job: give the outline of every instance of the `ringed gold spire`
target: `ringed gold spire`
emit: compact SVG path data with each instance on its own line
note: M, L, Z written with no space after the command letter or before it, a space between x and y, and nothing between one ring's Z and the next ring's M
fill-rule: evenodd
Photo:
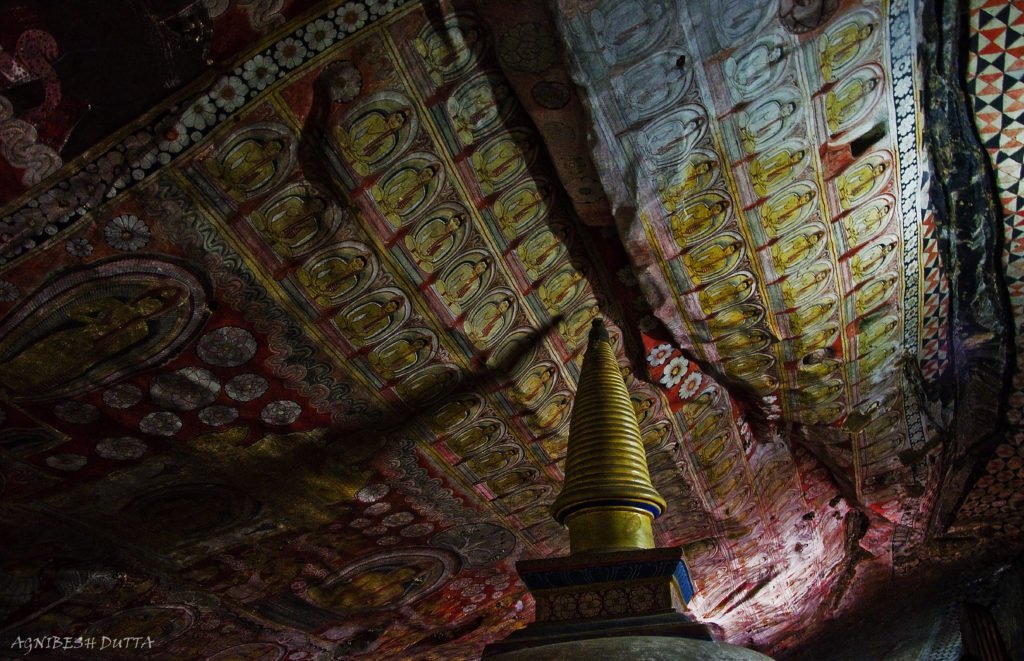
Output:
M570 554L655 548L652 521L664 511L666 504L651 483L643 444L634 409L612 348L609 335L601 319L594 319L571 414L564 487L552 506L552 513L556 520L570 529Z

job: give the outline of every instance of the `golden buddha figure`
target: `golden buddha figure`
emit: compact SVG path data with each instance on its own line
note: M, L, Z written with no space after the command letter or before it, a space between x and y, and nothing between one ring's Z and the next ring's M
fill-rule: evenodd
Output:
M818 43L819 55L819 67L824 80L830 82L835 80L835 74L857 57L863 46L870 39L876 27L873 23L861 24L855 21L850 21L839 28L831 31L826 31L820 38Z
M539 278L546 268L552 265L566 253L565 241L568 237L568 233L564 226L555 223L550 229L546 227L537 231L530 235L517 247L516 252L528 275L534 278Z
M862 280L876 271L884 264L889 256L896 249L898 242L895 236L864 249L853 255L850 260L851 270L856 280Z
M467 468L479 478L486 478L518 462L522 457L522 452L514 446L504 446L500 447L493 447L484 452L475 455L464 462Z
M890 338L900 328L899 318L891 316L882 316L870 317L860 322L857 332L858 348L861 353L865 353L877 347Z
M509 398L521 406L530 408L547 395L553 387L557 376L555 366L548 364L542 364L534 369L508 390Z
M645 424L651 416L654 415L654 399L649 397L644 397L636 395L631 395L631 401L638 424Z
M481 34L475 26L467 23L460 25L455 22L449 22L443 32L428 28L413 40L413 46L420 57L429 76L435 85L440 85L448 78L453 77L472 63L475 50L480 47Z
M421 166L411 164L397 169L370 190L372 195L386 218L396 227L402 224L403 219L416 213L433 195L439 186L441 169L438 164L428 164Z
M574 348L582 336L585 335L590 324L600 313L599 307L595 304L586 305L575 310L559 325L560 331L565 341L569 344L570 348Z
M797 352L802 354L827 347L834 342L838 334L838 325L834 323L829 323L808 331L808 332L799 336L794 342Z
M871 95L878 86L880 82L877 77L873 76L866 79L859 77L852 78L835 89L828 92L825 96L825 115L830 132L835 134L853 118L860 114L870 100Z
M759 214L764 225L770 235L776 236L807 217L810 211L810 206L816 196L816 191L810 188L799 190L791 190L768 199L759 209Z
M300 193L294 192L279 198L251 214L250 219L263 238L279 256L289 258L312 249L323 236L328 224L325 218L327 206L324 200L310 191Z
M541 284L539 288L539 298L549 312L555 313L568 303L575 299L585 286L585 282L582 274L574 268L568 268L558 272Z
M458 263L433 285L447 305L456 315L461 314L463 304L475 296L486 284L490 277L491 260L486 257L477 257L464 260Z
M855 295L855 309L858 316L864 315L891 296L895 288L897 281L897 276L893 274L889 274L870 281L857 291Z
M494 203L494 212L502 228L507 231L514 231L529 224L542 217L547 213L551 191L547 184L541 183L522 186L508 194L504 195Z
M711 386L702 391L698 396L691 400L684 403L680 410L687 423L692 426L696 420L709 410L712 406L718 402L719 396L719 391Z
M696 284L706 281L720 273L730 269L738 262L742 255L743 242L739 237L724 235L700 246L686 251L683 256L683 263L691 280Z
M754 291L754 278L748 273L739 273L721 281L716 282L701 290L698 296L701 307L705 314L710 316L720 310L746 300Z
M464 327L467 337L478 347L485 346L510 325L513 314L514 299L510 297L504 297L498 300L488 300L475 309L467 319Z
M797 367L797 383L798 387L804 387L811 384L821 382L827 379L837 372L843 366L842 362L834 358L820 358L808 363L804 360L799 361Z
M825 230L820 227L811 232L801 232L785 238L771 247L772 261L777 273L784 273L797 268L809 259L816 257L820 252L826 237Z
M756 329L745 329L718 339L716 343L719 351L723 355L736 355L760 350L772 343L773 338L763 331Z
M149 339L152 332L150 322L175 311L187 303L187 293L179 287L167 286L148 289L132 299L126 300L112 296L104 296L74 304L65 314L69 323L42 335L0 363L0 386L16 397L30 397L43 395L49 390L84 376Z
M475 453L495 442L502 431L500 424L495 421L481 421L481 423L468 429L456 437L448 439L445 443L452 451L461 456Z
M537 429L542 430L550 430L559 425L565 418L568 414L571 406L571 401L566 397L561 395L557 395L542 405L532 419L532 426Z
M502 80L484 76L478 80L473 81L455 91L448 100L446 106L457 136L464 145L471 145L481 136L499 123L502 117L506 116L515 104L515 97L507 84Z
M775 364L775 360L772 356L762 353L750 353L745 355L723 361L723 367L729 375L740 377L749 377L764 373Z
M896 356L898 352L898 346L894 343L879 347L869 351L866 355L862 355L857 362L858 366L863 374L873 374L882 366L888 363L888 361Z
M851 167L837 178L837 187L841 204L845 208L852 208L875 188L880 178L886 174L887 164L884 160L872 159L867 159Z
M310 587L306 593L307 600L314 605L340 614L353 615L372 609L382 608L397 602L418 586L419 573L412 567L406 566L386 567L362 572L350 578L327 585Z
M708 185L714 176L717 163L714 159L701 158L697 160L689 160L667 177L660 173L657 178L658 197L665 210L670 213L674 213L682 207L683 201L696 195Z
M781 134L791 117L795 116L799 108L797 102L772 99L761 103L750 110L741 112L738 119L740 140L744 149L750 154L755 154Z
M758 322L764 315L764 308L749 304L734 306L723 310L704 320L712 335L716 337L732 331L738 330Z
M811 268L796 272L781 283L781 294L784 306L788 309L797 307L804 301L817 295L827 284L831 277L831 270L825 265L818 265L817 268Z
M789 327L794 334L801 335L820 323L831 315L837 304L836 296L819 297L811 304L799 307L788 315Z
M284 139L273 139L265 140L254 138L245 138L232 145L223 155L207 163L207 167L213 176L235 196L241 199L248 198L265 186L278 175L279 157L285 149Z
M465 235L467 220L465 214L461 212L456 212L449 216L434 216L421 223L416 230L404 238L404 243L420 268L427 272L431 272L452 253L454 249L461 241L461 237Z
M428 423L434 430L446 431L454 428L469 421L479 413L481 406L480 401L471 395L463 395L442 404L430 418Z
M803 149L795 149L791 147L780 147L765 153L755 156L750 163L749 171L754 189L759 196L764 197L777 190L793 179L798 170L807 160L807 151Z
M696 239L700 238L722 224L725 220L729 205L727 200L708 195L687 205L680 211L672 215L669 222L674 239L679 246L684 248Z
M374 349L368 356L368 362L382 377L389 379L418 365L423 362L431 351L431 343L425 338L417 337L412 339L400 338L380 347Z
M693 426L695 438L707 438L717 430L722 422L725 418L725 413L721 410L714 409L695 422Z
M497 495L505 495L529 486L533 485L536 478L536 471L531 469L521 468L515 468L487 480L486 484L491 491Z
M341 151L359 174L365 176L373 171L375 166L392 156L402 141L402 132L408 133L411 120L411 111L408 107L389 110L381 108L372 108L362 112L358 115L335 129L335 138Z
M818 384L810 385L797 393L797 397L799 401L806 405L817 405L829 402L840 396L843 392L844 388L844 384L842 380L838 379L831 379Z
M352 251L330 255L303 266L297 273L298 280L312 294L314 302L323 307L330 307L360 286L367 277L368 256Z
M524 133L506 135L490 142L470 157L470 162L476 174L476 178L485 194L491 193L515 178L527 168L536 152L536 140L532 135Z
M875 235L878 231L890 218L893 207L887 199L880 199L868 203L851 212L844 220L843 226L847 239L848 246L853 247Z
M405 299L396 295L384 300L370 300L360 304L334 317L334 325L348 338L357 344L361 344L386 331L393 323L405 304Z

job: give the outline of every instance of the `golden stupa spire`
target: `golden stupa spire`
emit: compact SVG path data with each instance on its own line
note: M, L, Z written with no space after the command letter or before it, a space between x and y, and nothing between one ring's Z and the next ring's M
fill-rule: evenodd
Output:
M634 410L603 321L596 318L590 333L571 416L563 490L552 505L552 516L569 528L571 554L655 548L652 521L664 511L666 504L651 483L644 448Z

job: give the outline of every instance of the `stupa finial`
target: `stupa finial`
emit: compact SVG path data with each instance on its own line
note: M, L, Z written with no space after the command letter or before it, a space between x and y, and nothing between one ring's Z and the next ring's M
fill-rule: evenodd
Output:
M666 503L651 484L645 451L635 413L606 329L601 319L595 319L590 334L571 415L564 487L552 506L552 515L561 523L569 527L571 554L655 548L652 521L665 510Z

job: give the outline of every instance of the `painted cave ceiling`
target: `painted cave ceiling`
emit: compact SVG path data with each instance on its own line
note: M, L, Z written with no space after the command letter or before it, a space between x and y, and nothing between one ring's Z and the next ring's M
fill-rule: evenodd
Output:
M3 634L152 635L164 658L468 658L533 618L533 604L513 570L516 559L566 554L567 536L546 509L560 488L572 397L591 319L607 320L640 423L654 483L670 505L656 526L659 545L682 545L697 591L690 609L728 640L778 654L794 653L807 633L852 609L889 581L1020 549L1024 496L1024 389L1013 334L1024 297L1020 217L1023 13L1010 3L974 1L968 13L930 2L864 0L449 2L230 0L66 3L8 0L0 7L0 442L0 606Z

